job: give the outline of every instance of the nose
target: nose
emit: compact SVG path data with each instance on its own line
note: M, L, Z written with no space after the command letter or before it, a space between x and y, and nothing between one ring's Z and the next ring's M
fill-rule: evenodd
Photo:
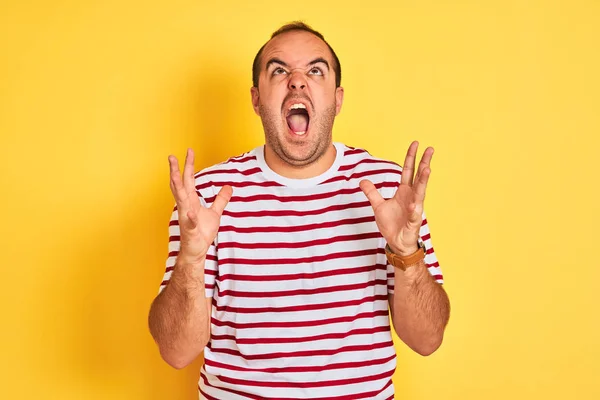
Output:
M289 89L294 90L304 90L306 87L306 80L303 73L300 71L291 71L290 78L288 84Z

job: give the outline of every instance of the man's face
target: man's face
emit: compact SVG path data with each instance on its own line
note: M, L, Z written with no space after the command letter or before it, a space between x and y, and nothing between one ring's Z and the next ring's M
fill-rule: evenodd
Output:
M313 34L303 31L291 31L275 37L264 47L260 60L261 68L258 87L251 90L254 110L261 118L265 134L266 143L280 159L292 166L301 167L317 161L330 147L332 140L332 129L335 117L340 112L343 98L343 88L336 88L333 56L325 43Z

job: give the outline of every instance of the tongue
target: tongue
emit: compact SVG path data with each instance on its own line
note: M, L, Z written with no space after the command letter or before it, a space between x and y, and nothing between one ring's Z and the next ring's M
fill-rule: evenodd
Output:
M308 119L306 115L302 114L297 114L295 115L291 115L287 117L287 121L290 128L293 132L298 133L302 133L306 131L308 123Z

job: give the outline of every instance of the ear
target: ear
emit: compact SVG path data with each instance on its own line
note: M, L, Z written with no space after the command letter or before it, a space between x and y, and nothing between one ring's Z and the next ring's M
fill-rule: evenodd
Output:
M343 103L344 91L343 87L338 87L337 86L335 95L336 99L336 116L341 112L342 104Z
M251 90L251 97L253 108L256 114L260 116L259 109L259 92L257 87L252 87Z

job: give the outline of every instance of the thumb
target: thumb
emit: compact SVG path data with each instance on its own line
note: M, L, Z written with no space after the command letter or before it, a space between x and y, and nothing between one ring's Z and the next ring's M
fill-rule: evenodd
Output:
M232 196L233 190L231 186L226 185L221 188L211 206L211 207L220 217L222 214L224 209L228 203Z
M381 204L385 202L385 201L374 185L371 181L365 179L365 180L360 181L359 185L361 189L368 199L374 210Z

